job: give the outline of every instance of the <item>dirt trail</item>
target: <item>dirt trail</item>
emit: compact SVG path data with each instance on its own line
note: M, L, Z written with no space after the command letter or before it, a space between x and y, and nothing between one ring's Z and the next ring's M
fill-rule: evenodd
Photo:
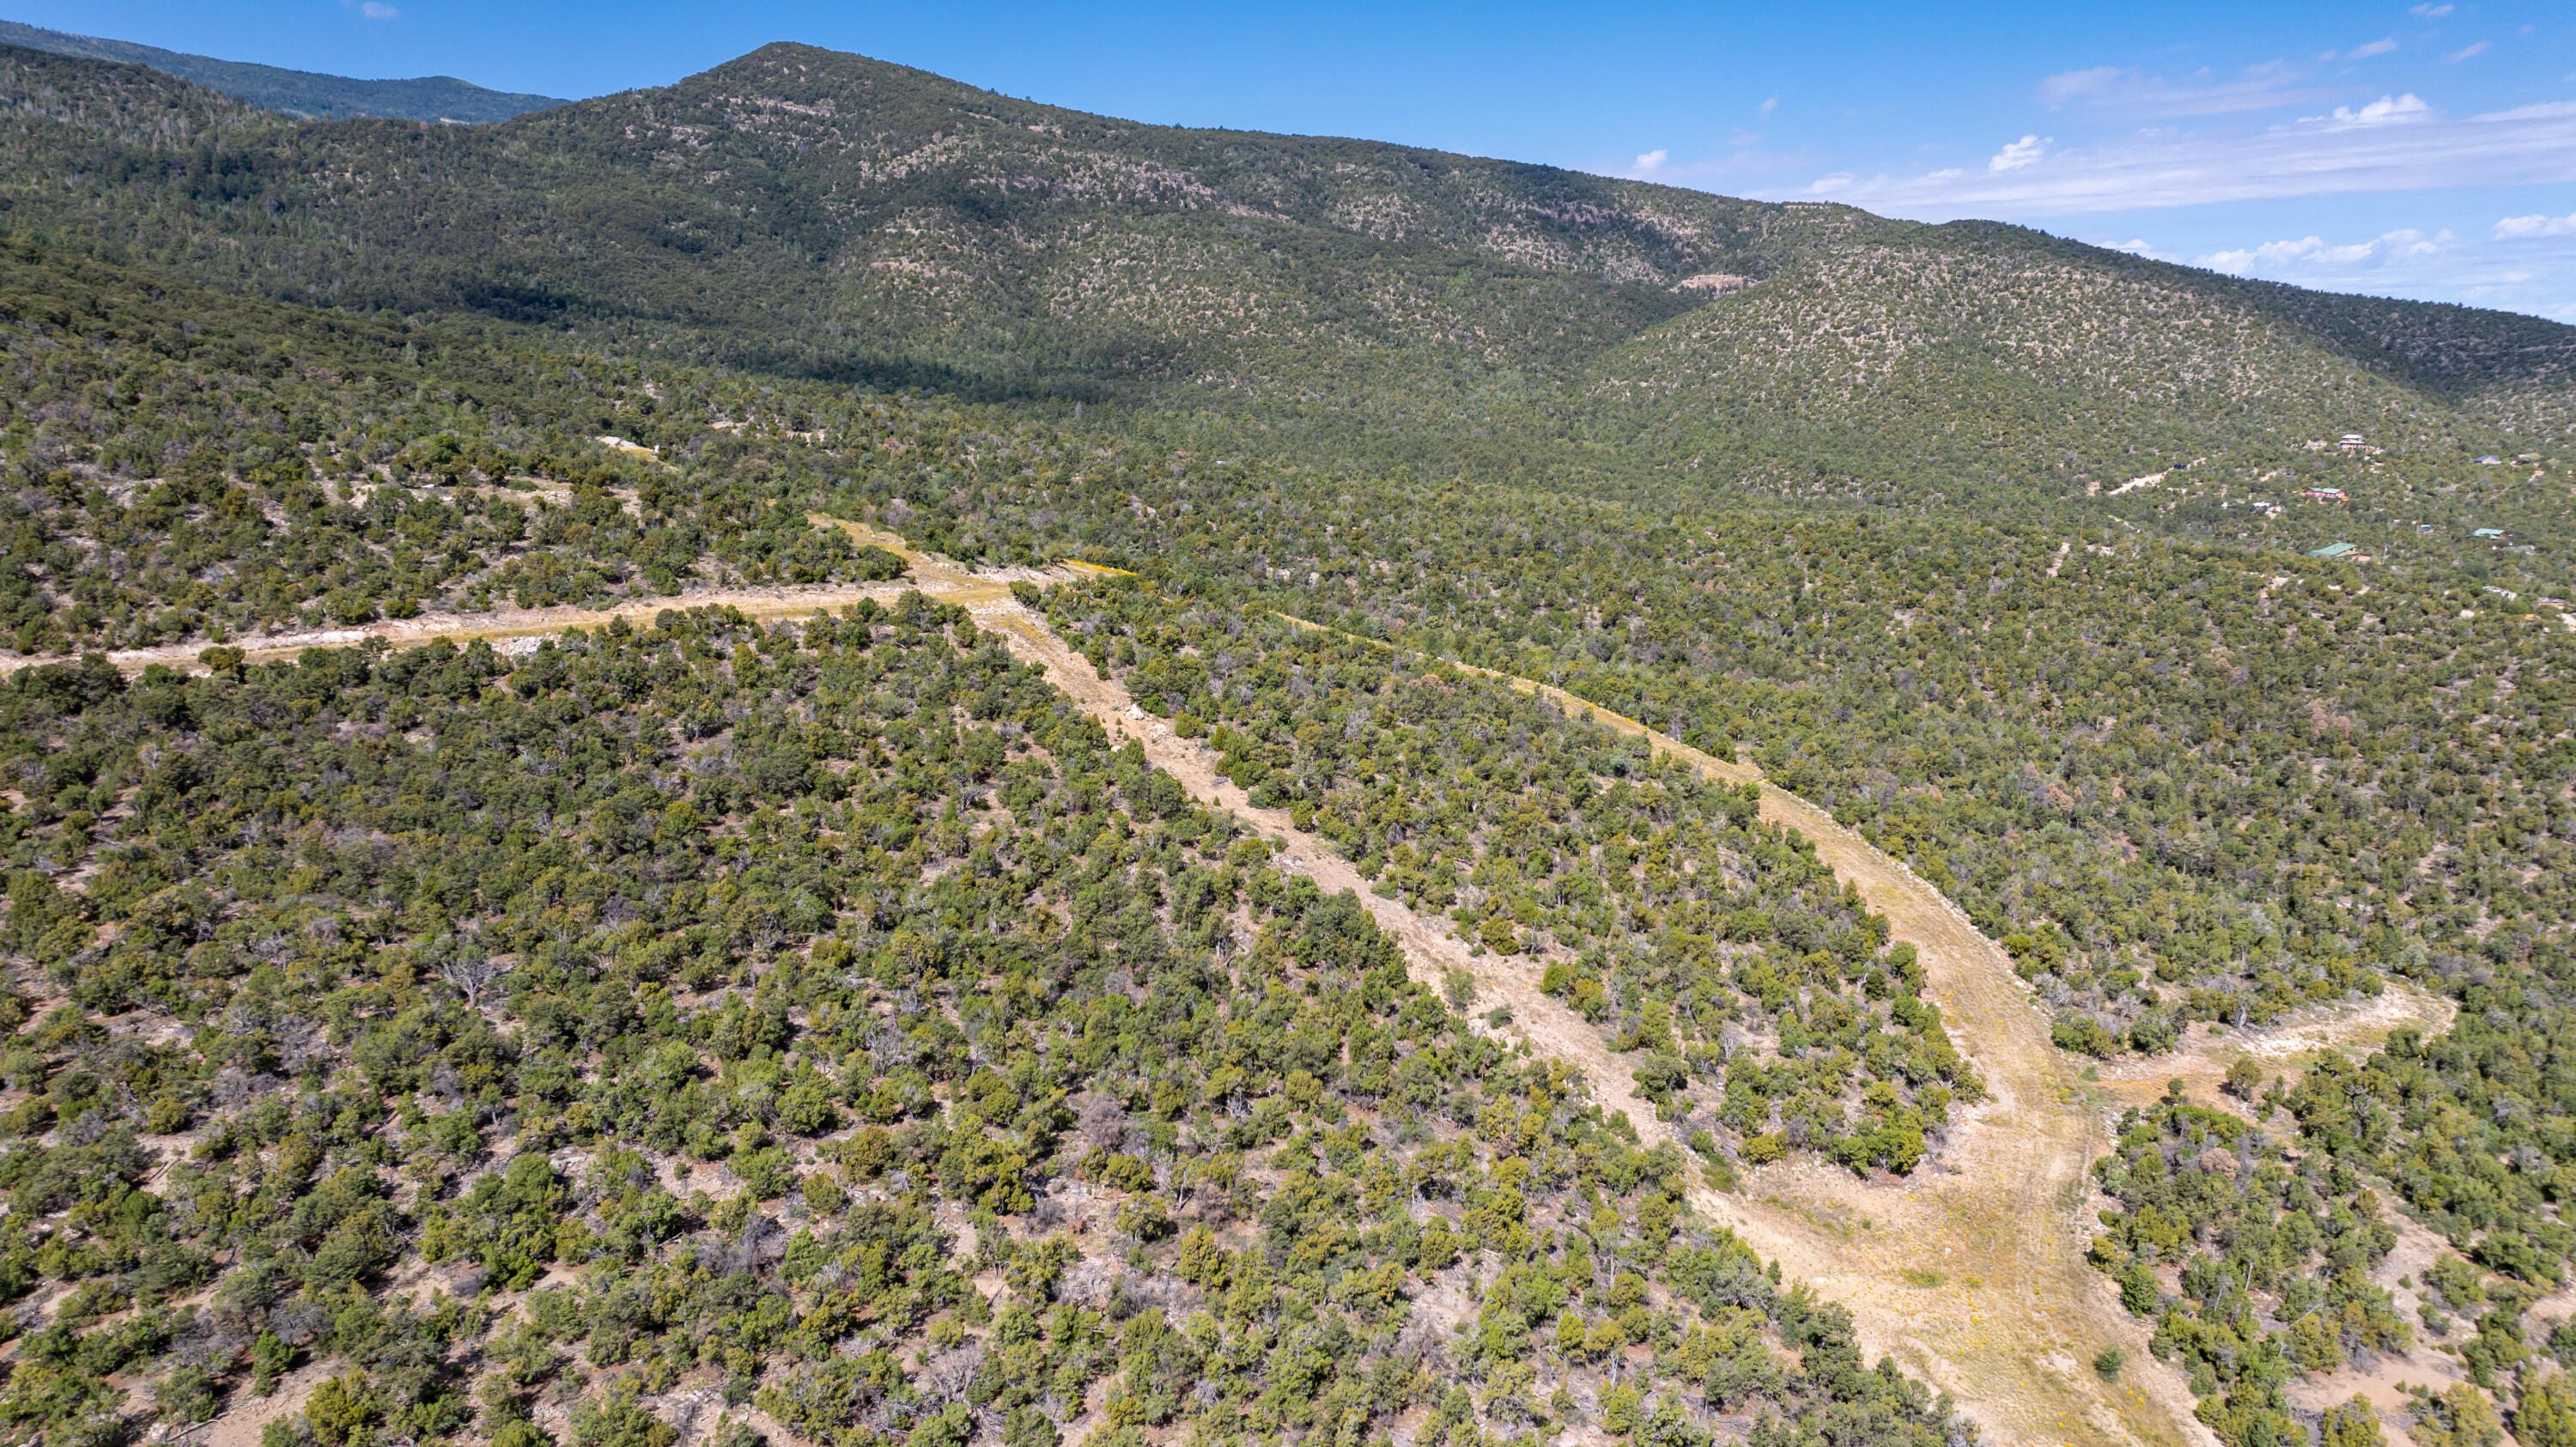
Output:
M886 546L915 564L915 578L880 583L697 590L675 596L632 600L601 609L562 606L467 613L436 611L401 620L379 620L362 625L245 636L231 640L252 664L288 661L310 647L345 647L374 637L400 649L442 638L456 642L538 637L576 628L603 627L617 617L645 627L660 611L728 606L754 618L806 617L818 610L834 610L868 598L888 605L913 588L952 602L973 603L995 597L1007 599L1009 581L1069 578L1071 570L1014 569L976 575L911 552L900 538L853 522L812 514L815 525L839 527L859 543ZM109 652L109 663L130 674L155 663L203 672L196 658L209 642L202 640ZM25 668L76 660L77 655L0 656L0 677Z
M659 611L728 605L753 618L804 617L819 609L836 609L867 597L888 604L914 585L908 581L876 584L713 590L620 604L603 610L565 606L470 613L434 612L403 620L382 620L359 626L233 638L249 663L289 661L309 647L344 647L376 637L399 650L442 638L461 643L475 639L498 640L556 634L568 629L602 627L618 616L645 628ZM200 641L110 652L110 663L129 674L156 663L203 672L196 659L209 643ZM75 660L62 656L0 656L0 677L30 667Z
M1760 815L1812 838L1820 857L1919 951L1951 1035L1982 1073L1993 1099L1965 1112L1936 1158L1910 1179L1863 1180L1814 1162L1787 1162L1751 1172L1740 1195L1694 1190L1692 1206L1851 1311L1869 1355L1890 1354L1959 1401L1989 1442L2006 1446L2210 1447L2183 1382L2145 1353L2146 1327L2120 1309L2109 1283L2082 1260L2097 1207L2085 1169L2105 1144L2103 1113L2114 1093L2082 1082L2048 1040L2047 1022L2000 952L1936 889L1804 800L1764 783ZM687 595L599 611L553 609L423 618L261 642L254 660L376 636L398 645L448 638L527 636L721 602L758 616L797 616L871 597L887 602L909 587L964 607L1121 738L1131 738L1195 795L1249 820L1280 847L1283 863L1330 891L1350 889L1404 948L1415 976L1434 982L1452 966L1475 974L1479 1006L1510 1009L1509 1032L1581 1068L1604 1103L1623 1109L1649 1143L1671 1138L1597 1029L1537 989L1538 967L1525 957L1471 956L1443 924L1374 894L1341 853L1214 773L1215 755L1141 710L1009 594L1013 578L1071 577L1071 569L979 575L909 549L899 538L852 522L815 519L902 554L914 578L884 585ZM1513 677L1509 681L1730 782L1760 782L1758 770L1710 756L1556 688ZM120 667L193 663L191 646L111 655ZM2132 1362L2117 1383L2103 1383L2090 1368L2094 1353L2116 1344Z
M1740 1195L1695 1190L1692 1205L1852 1312L1870 1355L1890 1354L1960 1401L1990 1443L2212 1444L2182 1380L2146 1354L2147 1327L2120 1308L2110 1283L2083 1260L2099 1205L2086 1169L2106 1144L2101 1092L2090 1090L2048 1040L2048 1022L2001 952L1941 893L1809 802L1764 782L1760 817L1801 831L1828 865L1917 948L1948 1030L1982 1073L1992 1099L1965 1112L1935 1161L1912 1178L1866 1180L1810 1160L1753 1170ZM1032 651L1090 707L1112 709L1178 779L1289 841L1291 855L1326 888L1352 887L1433 973L1452 964L1476 971L1481 997L1511 1007L1516 1032L1584 1069L1603 1100L1625 1109L1647 1141L1670 1138L1596 1028L1536 989L1537 967L1521 957L1468 959L1464 944L1395 902L1377 899L1329 846L1294 831L1277 811L1250 810L1232 785L1214 776L1207 751L1173 738L1058 643ZM1555 702L1729 783L1763 782L1757 769L1714 757L1548 684L1469 668ZM2091 1368L2094 1354L2116 1344L2132 1361L2117 1383L2103 1383Z
M1781 1260L1785 1271L1850 1307L1871 1352L1889 1352L1959 1399L1993 1442L2213 1443L2181 1378L2145 1353L2148 1327L2120 1307L2110 1283L2083 1259L2102 1206L2088 1168L2107 1146L2109 1111L2159 1095L2172 1078L2208 1098L2232 1061L2249 1057L2278 1070L2322 1049L2372 1045L2401 1025L2437 1031L2449 1022L2449 1004L2397 982L2361 1006L2315 1006L2266 1031L2223 1034L2197 1026L2179 1054L2108 1070L2102 1084L2086 1081L2049 1040L2047 1016L2002 952L1944 894L1810 802L1768 783L1754 767L1712 756L1559 688L1485 669L1462 666L1635 738L1717 780L1762 784L1760 817L1812 839L1820 857L1918 950L1948 1030L1981 1072L1993 1099L1967 1112L1933 1162L1912 1180L1864 1180L1809 1159L1756 1170L1740 1196L1696 1192L1694 1207ZM1585 1066L1604 1098L1621 1104L1650 1140L1665 1134L1593 1029L1546 1000L1532 1037ZM2130 1359L2120 1382L2103 1383L2090 1368L2096 1351L2116 1344Z
M2331 1049L2359 1059L2399 1028L2415 1028L2428 1038L2446 1031L2457 1014L2456 1002L2430 994L2403 980L2387 980L2380 995L2362 1003L2307 1006L2260 1030L2234 1030L2199 1021L2187 1029L2173 1054L2105 1064L2098 1070L2103 1084L2121 1105L2144 1105L2161 1097L2169 1081L2182 1080L2188 1093L2201 1100L2219 1099L2219 1087L2231 1065L2249 1059L2264 1070L2266 1077L2286 1077L2294 1084L2314 1057Z

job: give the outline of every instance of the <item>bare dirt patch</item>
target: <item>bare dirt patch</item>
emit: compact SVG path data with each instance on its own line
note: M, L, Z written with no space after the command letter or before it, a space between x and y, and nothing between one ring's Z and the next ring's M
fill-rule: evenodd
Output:
M2196 1021L2185 1033L2174 1054L2099 1066L2101 1081L2121 1105L2142 1105L2161 1097L2170 1080L2183 1080L2187 1094L2203 1101L2214 1097L2230 1066L2249 1059L2264 1070L2266 1079L2285 1076L2294 1084L2308 1061L2331 1049L2358 1058L2381 1045L2398 1028L2415 1028L2429 1037L2447 1028L2457 1012L2456 1004L2402 981L2389 981L2380 995L2365 1001L2306 1007L2267 1027L2238 1029Z
M280 1379L274 1392L265 1398L251 1395L246 1388L236 1393L226 1408L198 1438L207 1447L259 1447L265 1424L300 1413L318 1385L343 1369L344 1364L336 1360L312 1362Z

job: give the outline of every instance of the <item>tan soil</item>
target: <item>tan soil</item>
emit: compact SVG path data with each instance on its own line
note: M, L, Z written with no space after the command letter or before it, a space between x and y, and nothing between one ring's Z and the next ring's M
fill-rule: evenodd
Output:
M1940 892L1809 802L1764 782L1760 816L1812 839L1820 858L1891 922L1895 939L1915 944L1949 1033L1980 1070L1992 1099L1964 1112L1935 1157L1913 1177L1863 1179L1814 1161L1791 1161L1750 1172L1740 1193L1694 1192L1693 1205L1851 1311L1871 1354L1890 1354L1959 1401L1989 1441L2016 1444L2215 1442L2194 1417L2186 1383L2144 1351L2149 1329L2119 1306L2113 1286L2083 1259L2098 1206L2086 1167L2108 1144L2095 1098L2048 1039L2048 1021L2001 952ZM1624 1107L1649 1141L1667 1134L1594 1029L1552 1001L1526 1016L1542 1045L1582 1064L1603 1097ZM1511 677L1507 681L1730 783L1761 782L1759 769L1715 757L1551 686ZM2090 1368L2094 1354L2117 1344L2132 1360L2120 1383L2103 1383Z
M2161 1097L2169 1080L2184 1080L2187 1094L2202 1101L2221 1100L2218 1088L2230 1066L2249 1059L2263 1069L2267 1080L2282 1076L2295 1085L2307 1062L2323 1051L2334 1050L2358 1059L2383 1043L2395 1029L2412 1027L2429 1037L2447 1029L2458 1010L2455 1003L2392 979L2379 996L2358 1004L2310 1005L2265 1028L2238 1030L2195 1021L2171 1055L2103 1064L2098 1070L2103 1084L2121 1105L2142 1105Z
M268 1422L299 1413L320 1383L344 1369L346 1364L335 1359L310 1363L280 1379L274 1392L265 1398L251 1395L246 1388L235 1392L227 1409L199 1434L189 1434L185 1440L202 1441L205 1447L259 1447L263 1429Z
M2413 1027L2430 1036L2448 1028L2457 1011L2456 1003L2392 980L2379 997L2358 1005L2310 1006L2260 1030L2233 1030L2196 1022L2173 1055L2101 1068L2102 1083L2119 1106L2144 1104L2162 1096L2170 1080L2181 1080L2190 1097L2259 1118L2263 1107L2226 1096L2218 1089L2229 1067L2240 1060L2254 1060L2267 1074L2295 1085L2315 1058L2329 1049L2359 1059L2399 1028ZM2415 1346L2406 1353L2380 1355L2367 1371L2349 1366L2328 1375L2296 1377L2285 1390L2293 1406L2316 1411L2360 1396L2374 1405L2392 1442L2409 1443L2412 1420L2404 1384L2428 1385L2439 1392L2466 1378L2458 1363L2433 1348L2418 1324L2419 1290L2400 1281L2414 1281L2450 1249L2447 1241L2391 1210L2385 1216L2398 1232L2397 1246L2369 1273L2376 1283L2394 1293L2398 1314L2417 1329ZM2575 1290L2535 1305L2533 1319L2564 1315L2576 1301ZM2277 1134L2295 1133L2296 1125L2284 1114L2270 1119ZM2449 1340L2459 1340L2466 1324L2454 1326Z

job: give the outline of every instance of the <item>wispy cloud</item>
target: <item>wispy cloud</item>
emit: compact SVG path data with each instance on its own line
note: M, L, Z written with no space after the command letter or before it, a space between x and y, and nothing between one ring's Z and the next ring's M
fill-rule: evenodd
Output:
M2007 145L1988 161L1989 172L2009 171L2033 165L2042 159L2051 140L2034 134L2028 134Z
M2469 186L2576 183L2576 102L2552 102L2467 117L2447 117L2410 92L2253 132L2132 134L2089 147L2045 151L2025 164L1862 178L1848 171L1821 178L1800 194L1825 195L1892 214L1936 218L1975 214L2009 219L2323 194Z
M1638 155L1634 158L1631 168L1634 173L1641 176L1650 175L1660 171L1669 159L1669 151L1665 148L1658 148Z
M364 0L356 7L365 18L373 20L388 20L400 17L401 11L393 5L385 3L381 0Z
M2398 96L2384 96L2357 109L2339 106L2331 114L2332 121L2348 125L2378 125L2405 121L2432 114L2432 107L2411 92Z
M2300 239L2269 242L2243 249L2218 251L2195 258L2196 264L2236 275L2261 275L2285 278L2299 273L2348 272L2359 267L2386 267L2437 255L2457 239L2448 230L2429 234L2415 229L2399 229L2359 243L2330 245L2314 234Z
M2426 4L2418 4L2411 7L2408 13L2424 19L2439 19L2452 13L2455 8L2453 4L2446 3L2438 5Z
M2505 218L2496 223L2493 232L2494 238L2500 240L2576 235L2576 213L2565 217L2539 215Z
M2462 62L2480 55L2491 48L2491 42L2481 40L2449 54L2444 58L2451 63Z
M1779 107L1779 98L1776 94L1762 101L1757 108L1757 116L1759 120L1766 123Z
M2038 99L2052 107L2081 104L2091 108L2146 117L2177 117L2224 114L2313 103L2330 98L2334 92L2298 86L2304 73L2278 60L2243 68L2232 77L2220 78L2205 69L2176 81L2131 67L2100 66L2057 73L2039 82Z
M2244 276L2322 289L2497 307L2561 319L2576 319L2576 218L2513 218L2533 225L2524 238L2462 237L2441 228L2398 228L2359 240L2339 241L2313 235L2166 254L2144 239L2110 244L2112 248L2156 260L2183 262Z
M2348 60L2364 59L2393 52L2399 48L2397 43L2393 37L2385 37L2356 47L2344 53L2341 58Z

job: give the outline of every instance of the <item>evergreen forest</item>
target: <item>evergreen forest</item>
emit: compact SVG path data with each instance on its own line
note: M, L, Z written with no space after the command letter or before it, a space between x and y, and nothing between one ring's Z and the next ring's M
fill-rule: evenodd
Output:
M2506 313L2297 291L1975 222L1929 226L1351 140L1148 126L997 95L868 58L776 44L673 86L428 125L382 99L47 41L0 54L0 1442L318 1447L1543 1447L2019 1447L2042 1440L1892 1343L1860 1276L1788 1269L1753 1226L1809 1180L1894 1201L1947 1186L1978 1123L2052 1091L2093 1121L2060 1218L2086 1265L2070 1389L2172 1398L2227 1447L2576 1447L2576 892L2576 329ZM2045 1035L2044 1082L1962 1022L1955 968L1774 806L1801 799L1955 913ZM1893 1280L1972 1292L1928 1257Z

